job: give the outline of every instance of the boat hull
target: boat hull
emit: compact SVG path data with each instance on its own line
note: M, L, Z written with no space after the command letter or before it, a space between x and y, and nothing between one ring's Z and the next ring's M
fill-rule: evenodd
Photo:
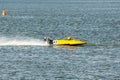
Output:
M79 45L88 44L86 42L78 40L53 40L53 45L68 45L75 46Z

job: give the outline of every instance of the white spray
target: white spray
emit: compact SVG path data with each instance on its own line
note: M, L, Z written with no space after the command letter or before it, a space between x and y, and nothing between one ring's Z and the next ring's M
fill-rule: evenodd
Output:
M46 42L42 40L38 39L31 38L27 37L17 37L13 38L12 36L12 38L4 37L0 37L0 46L48 46L50 45Z

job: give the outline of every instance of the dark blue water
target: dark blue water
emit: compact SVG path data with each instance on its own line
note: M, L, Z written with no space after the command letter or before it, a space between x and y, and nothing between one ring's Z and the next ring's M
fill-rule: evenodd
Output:
M119 80L120 78L120 51L119 53L120 47L120 1L113 1L115 0L107 1L109 0L103 1L82 1L78 0L74 1L66 1L68 0L63 1L57 0L59 1L37 1L39 0L34 1L30 0L31 1L23 1L25 2L19 1L0 1L1 3L5 3L0 5L0 10L5 9L8 15L4 17L0 16L0 80ZM68 36L70 36L74 39L79 39L87 42L87 45L81 46L61 46L47 47L45 43L42 40L46 35L52 39L64 39Z

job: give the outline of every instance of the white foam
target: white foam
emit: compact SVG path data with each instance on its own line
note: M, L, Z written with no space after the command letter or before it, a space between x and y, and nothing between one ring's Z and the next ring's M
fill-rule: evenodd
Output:
M30 38L24 38L26 37L22 38L12 38L0 37L0 46L48 46L50 45L46 42L42 40Z

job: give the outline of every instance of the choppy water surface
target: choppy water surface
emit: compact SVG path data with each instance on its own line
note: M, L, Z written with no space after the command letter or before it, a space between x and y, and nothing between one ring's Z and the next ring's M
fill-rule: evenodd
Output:
M0 11L4 8L7 12L7 16L5 17L0 16L0 80L119 80L120 78L120 34L120 2L118 1L66 1L65 2L59 1L48 1L50 2L40 1L33 2L32 1L20 2L4 2L4 4L0 5ZM89 44L82 46L62 46L46 47L47 44L42 41L44 36L48 36L53 39L57 39L66 38L66 36L72 36L73 38L83 40Z

